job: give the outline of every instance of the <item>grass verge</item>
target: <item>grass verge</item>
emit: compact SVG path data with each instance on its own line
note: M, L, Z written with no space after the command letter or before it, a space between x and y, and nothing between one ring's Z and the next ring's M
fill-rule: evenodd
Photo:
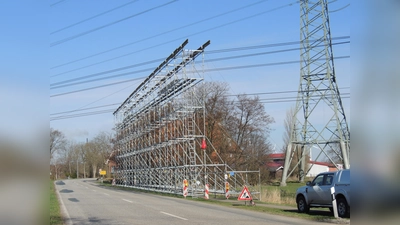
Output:
M63 219L61 215L60 208L56 192L55 188L54 183L51 179L50 182L50 201L49 205L50 213L50 221L49 219L50 225L62 225L64 224Z

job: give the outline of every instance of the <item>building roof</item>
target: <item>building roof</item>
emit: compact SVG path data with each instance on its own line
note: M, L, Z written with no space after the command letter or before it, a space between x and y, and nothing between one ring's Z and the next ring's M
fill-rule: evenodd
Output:
M335 167L335 165L331 163L326 162L322 162L310 161L310 164L323 165L321 166Z
M267 155L269 156L267 157L272 158L275 159L273 158L277 159L275 158L284 159L285 157L285 153L274 153L272 154Z
M271 162L267 162L266 165L270 172L271 171L277 171L283 168L283 163Z

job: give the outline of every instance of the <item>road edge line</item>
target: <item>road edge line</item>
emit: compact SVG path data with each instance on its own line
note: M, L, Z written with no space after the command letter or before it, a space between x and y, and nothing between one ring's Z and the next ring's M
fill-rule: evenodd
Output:
M72 221L69 215L68 211L67 211L63 201L59 192L59 190L55 182L57 181L55 181L53 182L56 189L57 189L56 194L59 201L61 214L63 215L65 221L65 225L73 225Z

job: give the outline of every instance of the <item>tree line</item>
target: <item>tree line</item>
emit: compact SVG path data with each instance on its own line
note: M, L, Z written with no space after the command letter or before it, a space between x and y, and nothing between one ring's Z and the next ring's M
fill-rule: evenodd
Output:
M107 168L106 161L111 152L113 144L112 143L112 135L104 132L101 132L91 140L88 140L84 143L76 143L72 140L68 140L61 131L50 128L50 175L52 179L79 178L94 178L99 176L99 168L104 170Z

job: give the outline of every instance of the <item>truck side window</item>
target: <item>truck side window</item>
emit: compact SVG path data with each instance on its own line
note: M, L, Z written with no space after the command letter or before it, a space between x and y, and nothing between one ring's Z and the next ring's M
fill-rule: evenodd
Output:
M325 185L331 185L333 180L333 175L327 175L325 183Z
M318 176L314 179L312 184L314 185L318 185L319 186L323 185L324 175L319 175L321 176Z

